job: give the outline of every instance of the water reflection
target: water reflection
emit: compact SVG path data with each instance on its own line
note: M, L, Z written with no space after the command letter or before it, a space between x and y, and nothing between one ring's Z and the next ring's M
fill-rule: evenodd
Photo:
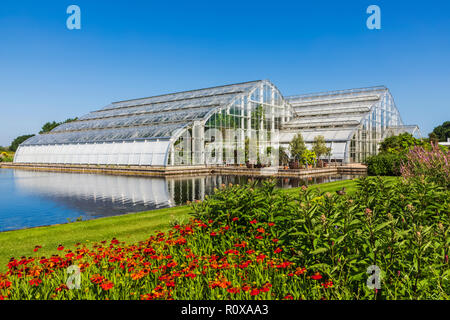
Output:
M197 199L203 199L205 195L212 193L215 188L223 184L246 184L250 178L245 176L230 176L218 175L187 177L140 177L74 173L35 172L22 170L0 169L0 231L67 222L67 218L72 219L81 216L84 220L133 212L150 210L178 205ZM355 177L348 175L328 175L328 176L309 178L281 178L277 181L279 186L283 188L291 188L303 185L347 179ZM254 178L260 182L263 178Z

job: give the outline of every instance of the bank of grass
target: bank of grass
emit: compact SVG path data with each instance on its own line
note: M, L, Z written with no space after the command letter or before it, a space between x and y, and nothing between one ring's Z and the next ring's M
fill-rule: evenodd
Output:
M36 245L40 245L39 256L48 256L55 253L57 246L61 244L66 247L71 247L78 243L87 243L108 240L115 238L128 243L132 243L144 240L157 231L164 231L168 229L171 221L188 221L191 210L189 206L184 205L172 208L168 208L92 220L12 231L0 232L0 272L6 271L6 265L11 257L19 258L23 256L35 256L33 250ZM356 190L356 180L345 180L310 186L325 192L335 192L345 187L345 191L350 193ZM297 193L300 188L284 189L289 194Z

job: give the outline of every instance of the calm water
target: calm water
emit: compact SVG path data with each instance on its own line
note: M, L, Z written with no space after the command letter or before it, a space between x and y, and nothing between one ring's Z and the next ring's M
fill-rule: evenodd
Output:
M206 176L165 178L153 177L137 177L91 174L40 172L9 169L0 169L0 231L10 230L62 223L67 223L68 219L73 220L81 216L83 220L175 206L196 199L201 199L223 183L246 184L249 178L244 176ZM281 188L297 187L306 184L320 183L355 178L350 175L332 175L328 176L300 179L298 178L279 178L278 183Z

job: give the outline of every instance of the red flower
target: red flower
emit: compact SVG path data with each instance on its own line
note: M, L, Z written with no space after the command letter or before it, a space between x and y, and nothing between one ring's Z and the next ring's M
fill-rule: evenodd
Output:
M329 288L333 286L333 282L330 280L321 284L325 289Z
M265 229L261 227L256 230L261 233L265 233Z
M293 300L293 296L290 294L286 295L283 299L288 300Z
M273 240L272 238L272 242L276 243L280 240L276 238L275 238Z
M36 252L41 248L43 247L38 245L36 246L35 247L33 251Z
M13 269L19 265L19 263L16 259L12 258L11 258L9 263L7 265L9 269Z
M270 227L274 226L276 224L272 222L269 222L268 225Z
M285 268L289 267L292 263L288 261L287 261L285 262L284 262L280 264L277 265L276 268Z
M188 273L184 276L187 277L193 278L192 279L196 277L197 275L193 273Z
M250 224L256 224L258 221L254 219L251 221L250 220Z
M280 253L284 250L283 249L279 247L280 248L275 249L274 251L275 255L276 253Z
M239 265L239 268L243 269L246 268L251 264L251 260L248 260Z
M312 277L311 275L311 279L315 280L319 280L323 278L322 277L318 271L317 273L315 273Z
M29 284L32 286L39 286L40 283L42 283L42 280L38 278L35 278L31 280L30 279Z
M98 284L102 283L105 279L106 278L98 274L94 274L90 279L91 282L97 284Z
M259 294L260 292L260 290L256 289L252 289L250 293L251 296L255 296Z
M235 288L231 287L232 288L228 288L227 291L228 292L233 294L237 294L241 291L240 290L239 288Z
M178 263L176 261L172 261L168 263L167 266L167 267L171 268L176 266Z
M61 285L56 288L55 287L55 292L61 292L63 290L68 290L68 288L65 284L61 284Z
M58 252L59 251L64 250L64 246L60 245L57 247Z
M247 244L244 240L243 242L235 244L234 243L234 247L240 247L244 248L248 245Z
M213 237L217 235L217 233L215 232L211 232L210 235L211 236Z
M103 283L100 285L102 289L106 291L112 289L114 286L115 285L111 282L106 282L104 283Z
M231 220L234 221L238 221L240 219L237 217L235 217Z
M224 252L225 255L232 254L238 255L239 253L239 251L231 249L228 250Z
M261 261L263 261L267 256L263 254L261 254L256 257L256 258L258 262Z
M0 281L0 289L8 288L10 287L12 283L11 282L7 280L2 280L4 281Z
M306 268L298 267L295 272L296 275L300 275L306 272Z

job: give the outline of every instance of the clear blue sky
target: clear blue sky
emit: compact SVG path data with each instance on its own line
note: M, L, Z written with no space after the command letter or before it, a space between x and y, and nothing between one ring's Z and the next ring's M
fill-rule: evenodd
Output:
M102 107L113 101L258 79L269 79L286 95L385 84L391 91L406 124L419 124L424 135L450 117L450 0L408 1L393 0L385 1L234 1L94 1L76 0L40 1L2 0L0 4L0 145L9 145L12 139L19 135L38 132L43 123L52 120L61 121ZM381 7L382 30L366 29L366 8L373 3ZM81 9L81 30L66 29L67 7L76 3Z

